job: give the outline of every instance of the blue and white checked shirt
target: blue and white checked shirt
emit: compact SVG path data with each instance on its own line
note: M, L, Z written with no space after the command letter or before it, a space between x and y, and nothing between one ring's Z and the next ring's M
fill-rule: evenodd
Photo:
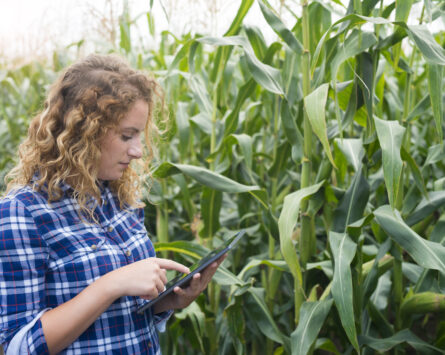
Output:
M121 210L117 199L106 186L102 190L102 206L98 206L95 211L99 224L86 224L79 220L71 194L72 190L68 185L63 184L64 197L60 200L49 204L44 193L38 193L30 187L25 187L9 193L0 203L0 341L6 348L17 332L35 319L42 310L56 307L74 297L95 280L110 271L141 259L155 256L155 252L144 225L143 209ZM160 354L157 328L162 329L171 312L155 316L149 311L142 315L136 314L136 309L146 301L136 297L122 297L113 303L77 340L64 350L63 354ZM24 341L30 354L48 354L48 349L39 319L26 334Z

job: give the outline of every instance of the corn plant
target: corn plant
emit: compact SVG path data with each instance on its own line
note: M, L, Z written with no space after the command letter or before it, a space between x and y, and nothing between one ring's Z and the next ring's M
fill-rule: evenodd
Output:
M243 18L254 1L243 1L230 27L222 37L192 36L170 53L160 74L169 97L175 132L162 149L164 157L153 175L162 181L158 191L169 221L163 230L180 239L189 239L188 233L201 245L213 246L230 231L246 227L251 238L230 259L210 290L190 308L179 313L170 329L176 334L164 338L169 351L187 352L188 346L209 353L283 353L304 354L316 351L371 353L375 351L401 353L413 348L419 352L441 353L444 346L444 326L436 312L444 312L443 280L445 270L441 212L443 197L440 155L443 149L443 32L433 35L424 24L443 14L443 7L439 2L425 1L417 26L407 24L413 2L351 1L340 15L328 1L301 1L301 15L295 15L295 26L288 28L267 1L257 1L264 17L279 39L268 45L259 28L243 25ZM181 240L159 243L160 250L181 251L184 255L201 254L194 245Z
M255 0L241 0L238 11L224 35L216 38L194 33L177 36L165 30L158 50L146 51L130 40L132 22L126 5L119 24L121 31L120 50L138 67L154 71L165 90L170 118L153 171L152 189L146 195L146 227L153 235L158 253L189 264L243 227L249 236L230 254L206 292L187 308L176 313L161 338L164 354L304 354L321 353L348 354L401 353L442 354L445 348L445 221L444 212L445 192L443 145L445 38L443 28L445 8L441 1L423 1L335 0L301 1L296 12L283 0L278 12L265 0L257 0L263 18L276 35L276 41L268 43L260 28L242 23ZM23 133L23 124L11 126L17 95L1 101L2 131L17 134L1 145L10 153ZM13 82L25 92L25 78L14 79L18 72L1 74L2 95L15 95L8 83ZM154 15L147 13L151 36L155 33ZM48 76L40 72L41 81L31 80L33 88L39 88ZM430 32L427 25L433 22L441 27L437 33ZM420 5L421 11L413 26L413 8ZM293 23L284 22L284 11L293 18Z

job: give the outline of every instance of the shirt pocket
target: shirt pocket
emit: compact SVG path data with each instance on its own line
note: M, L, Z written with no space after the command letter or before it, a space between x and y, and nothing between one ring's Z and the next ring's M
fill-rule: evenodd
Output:
M128 250L131 250L133 261L141 260L150 257L154 257L155 253L153 245L151 240L145 228L141 229L142 228L134 228L129 231L130 236L127 242L127 246Z
M106 238L99 234L84 231L75 233L75 232L68 231L59 235L54 235L55 240L52 244L52 250L46 274L46 291L47 301L50 306L58 305L74 297L93 282L114 268L113 260L108 253L106 246Z
M51 239L47 241L51 248L50 267L53 270L71 268L75 263L77 268L80 264L87 263L97 255L103 249L106 239L99 231L94 230L90 231L86 230L64 230L62 231L56 231L51 235Z

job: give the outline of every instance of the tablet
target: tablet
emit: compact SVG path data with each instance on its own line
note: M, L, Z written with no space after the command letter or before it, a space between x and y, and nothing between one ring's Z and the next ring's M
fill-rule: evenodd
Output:
M202 271L209 266L223 255L228 252L238 243L241 238L245 233L245 230L241 230L241 231L221 245L221 246L214 250L209 253L196 263L191 266L189 274L183 274L178 276L167 282L165 286L165 290L159 294L156 298L150 300L142 306L138 308L137 313L143 313L147 309L151 307L173 291L176 286L180 286L181 288L185 288L190 282L194 274L198 273Z

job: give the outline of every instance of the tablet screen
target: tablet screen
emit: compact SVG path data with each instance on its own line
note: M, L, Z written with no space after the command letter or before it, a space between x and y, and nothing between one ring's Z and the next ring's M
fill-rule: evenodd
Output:
M175 287L178 286L185 288L193 277L193 275L203 270L230 250L234 247L245 233L245 230L242 230L233 237L228 240L216 249L210 252L205 256L197 262L190 267L189 266L190 272L189 274L182 274L174 278L166 283L165 287L165 291L159 294L157 298L150 300L145 304L138 309L138 313L142 313L144 311L148 308L152 306L168 294L172 292Z

